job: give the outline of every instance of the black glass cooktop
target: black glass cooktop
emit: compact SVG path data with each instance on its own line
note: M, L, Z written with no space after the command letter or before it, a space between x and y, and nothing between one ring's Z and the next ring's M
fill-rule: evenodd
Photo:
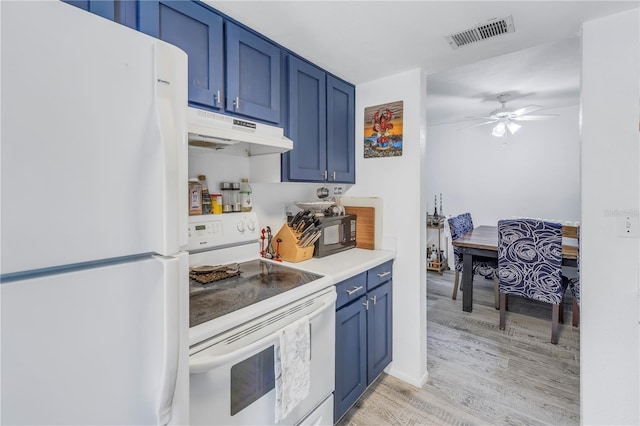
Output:
M240 263L240 274L208 284L202 284L192 279L190 281L190 328L195 326L279 294L323 277L316 274L257 259Z

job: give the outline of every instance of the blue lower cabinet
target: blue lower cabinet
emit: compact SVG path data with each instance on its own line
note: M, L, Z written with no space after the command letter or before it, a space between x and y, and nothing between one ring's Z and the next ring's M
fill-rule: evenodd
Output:
M336 351L334 407L334 421L338 420L357 400L367 387L367 312L365 306L366 296L362 296L357 300L346 306L336 312Z
M336 340L334 410L334 423L338 421L376 379L392 359L392 278L391 271L392 261L384 264L337 284L336 289L338 296L336 307Z
M367 331L367 352L368 356L367 369L367 377L368 383L373 382L390 362L392 355L392 343L391 339L392 335L392 300L391 283L390 281L368 292Z

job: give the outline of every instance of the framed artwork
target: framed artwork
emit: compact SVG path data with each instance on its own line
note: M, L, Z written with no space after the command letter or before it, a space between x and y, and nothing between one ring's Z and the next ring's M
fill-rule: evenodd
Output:
M364 111L364 158L372 158L401 156L403 149L403 101L396 101L390 103L368 107Z

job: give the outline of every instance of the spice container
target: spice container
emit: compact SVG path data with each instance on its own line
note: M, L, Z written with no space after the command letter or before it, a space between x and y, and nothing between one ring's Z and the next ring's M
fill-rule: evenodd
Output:
M202 214L207 215L212 213L212 207L211 198L209 193L205 175L199 175L198 178L200 185L201 183L202 205Z
M241 210L241 206L239 197L240 183L238 182L232 182L231 195L232 211L235 212L240 212Z
M222 194L210 194L212 205L212 213L215 214L222 214L223 212L223 201Z
M232 188L232 182L221 182L220 187L222 194L222 213L228 213L233 211Z
M197 178L189 178L189 215L202 215L202 187Z

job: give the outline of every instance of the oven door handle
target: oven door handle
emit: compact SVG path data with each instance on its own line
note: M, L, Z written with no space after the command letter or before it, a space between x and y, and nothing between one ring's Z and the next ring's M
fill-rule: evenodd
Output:
M268 335L246 346L228 353L212 356L204 356L200 358L190 358L189 365L190 374L194 374L203 373L242 358L262 347L277 343L281 328L275 332ZM307 315L310 321L327 309L335 306L334 303L337 297L335 292L331 292L325 299L323 304L316 310Z

